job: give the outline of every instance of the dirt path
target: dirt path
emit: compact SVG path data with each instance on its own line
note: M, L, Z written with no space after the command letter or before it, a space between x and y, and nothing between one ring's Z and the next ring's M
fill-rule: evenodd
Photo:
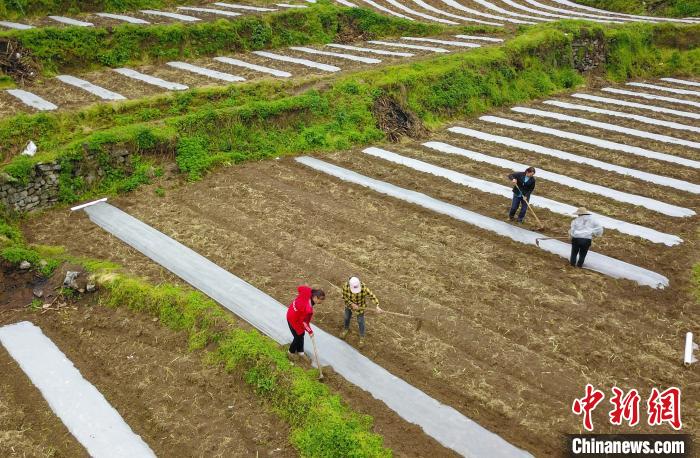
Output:
M289 443L289 427L264 407L243 381L219 368L203 366L201 353L188 353L186 336L167 329L143 314L88 304L45 313L6 309L0 310L0 326L26 320L38 325L44 332L119 412L130 427L145 440L158 456L256 456L296 457L296 453ZM39 392L4 349L0 348L0 405L7 406L8 410L0 410L0 453L4 456L86 456L85 451L50 410Z

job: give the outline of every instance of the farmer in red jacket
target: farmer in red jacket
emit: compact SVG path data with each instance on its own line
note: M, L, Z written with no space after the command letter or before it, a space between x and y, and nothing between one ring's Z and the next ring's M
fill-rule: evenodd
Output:
M292 355L297 355L304 356L304 335L306 331L313 336L313 331L309 324L312 318L314 311L313 306L318 302L322 302L325 298L325 294L323 290L319 290L313 289L306 285L298 286L298 295L289 306L286 317L293 339L288 351Z

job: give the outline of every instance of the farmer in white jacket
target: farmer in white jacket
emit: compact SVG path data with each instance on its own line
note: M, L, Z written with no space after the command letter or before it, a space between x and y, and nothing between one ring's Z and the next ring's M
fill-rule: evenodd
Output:
M592 238L602 235L603 229L599 222L595 220L588 210L580 206L574 214L578 216L572 221L570 232L572 247L571 251L570 264L580 268L583 266L585 258L592 242Z

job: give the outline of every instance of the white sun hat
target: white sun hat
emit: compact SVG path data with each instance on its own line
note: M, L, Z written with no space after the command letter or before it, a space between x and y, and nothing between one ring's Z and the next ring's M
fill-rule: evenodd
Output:
M361 283L359 278L357 277L351 277L348 282L349 284L350 291L354 294L360 293L361 291Z

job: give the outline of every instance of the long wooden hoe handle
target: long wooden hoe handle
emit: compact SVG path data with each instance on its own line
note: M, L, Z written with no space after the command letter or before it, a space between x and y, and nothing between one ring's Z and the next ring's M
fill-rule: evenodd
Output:
M526 203L528 208L532 213L535 217L541 227L543 225L541 221L537 215L534 209L530 204L528 199L527 199L522 191L519 187L517 183L515 185L518 190L521 194L523 199Z
M369 310L375 313L382 314L386 313L387 314L405 317L408 318L418 318L412 315L402 313L389 311L383 309L381 310L383 311L379 312L374 309L369 308L365 310Z
M321 366L318 354L317 344L316 343L315 336L316 335L312 334L310 335L313 345L315 358L318 370L319 370L319 379L323 379L322 367Z

